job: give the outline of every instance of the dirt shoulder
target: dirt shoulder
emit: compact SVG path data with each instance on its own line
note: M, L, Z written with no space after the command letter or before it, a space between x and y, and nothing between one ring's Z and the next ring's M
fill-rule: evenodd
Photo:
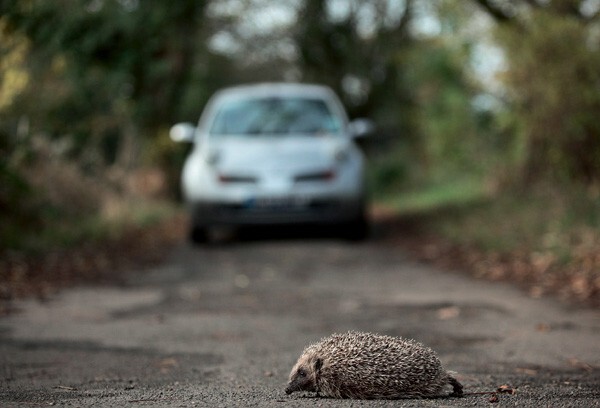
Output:
M384 209L376 209L374 216L377 225L383 225L386 238L403 249L412 258L445 269L468 274L477 278L491 281L506 282L521 288L533 298L552 297L571 306L600 309L600 278L598 274L600 265L600 255L591 252L573 261L564 263L557 262L545 254L523 248L512 251L504 252L485 250L474 244L458 243L435 232L439 219L452 215L441 213L401 216Z
M36 297L43 300L63 288L84 284L101 284L105 283L118 284L124 282L123 272L141 268L163 261L168 253L185 238L187 218L182 213L162 221L144 226L129 226L117 237L84 242L66 249L55 249L43 254L33 255L26 255L19 253L4 253L0 259L0 315L10 313L10 300L27 297Z

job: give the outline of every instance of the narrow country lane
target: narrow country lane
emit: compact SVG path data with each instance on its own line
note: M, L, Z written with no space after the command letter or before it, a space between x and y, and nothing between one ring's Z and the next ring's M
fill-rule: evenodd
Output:
M358 244L320 237L273 239L267 237L195 247L183 243L173 251L167 262L151 270L133 271L124 286L83 287L64 291L48 301L27 300L15 304L17 312L0 320L0 406L225 406L289 407L296 406L487 406L491 395L468 395L462 399L383 401L330 400L302 394L285 395L284 390L290 369L305 346L336 331L361 330L415 338L436 350L443 363L465 385L465 392L493 391L504 384L517 391L513 394L499 394L498 406L600 407L600 313L592 310L571 310L550 299L531 299L509 285L474 280L456 272L439 270L409 261L398 248L378 239Z

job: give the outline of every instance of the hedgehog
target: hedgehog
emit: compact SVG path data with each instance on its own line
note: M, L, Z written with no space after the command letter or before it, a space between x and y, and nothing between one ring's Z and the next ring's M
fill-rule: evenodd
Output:
M463 387L453 376L444 370L434 351L416 341L397 337L352 331L344 334L333 334L306 348L292 369L286 389L286 395L298 391L314 392L325 397L337 398L368 399L432 398L448 396L461 397ZM453 390L450 394L444 389L448 386L452 386Z

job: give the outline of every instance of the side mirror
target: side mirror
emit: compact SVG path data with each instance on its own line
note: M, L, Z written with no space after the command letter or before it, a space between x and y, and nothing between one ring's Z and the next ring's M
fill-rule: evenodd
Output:
M191 123L180 123L175 125L171 128L169 133L171 139L175 142L193 142L196 129Z
M353 120L349 124L349 132L351 137L355 139L363 138L364 137L371 133L375 130L375 124L369 119L361 118Z

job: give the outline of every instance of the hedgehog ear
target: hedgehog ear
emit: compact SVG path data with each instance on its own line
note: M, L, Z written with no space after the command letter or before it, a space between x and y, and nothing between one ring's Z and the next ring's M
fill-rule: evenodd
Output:
M317 371L320 370L323 364L323 362L321 358L318 358L315 362L315 368Z

